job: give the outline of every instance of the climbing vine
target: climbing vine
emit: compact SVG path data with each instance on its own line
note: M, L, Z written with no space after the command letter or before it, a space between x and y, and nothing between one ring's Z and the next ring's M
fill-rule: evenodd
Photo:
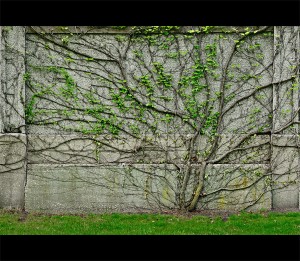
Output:
M118 163L128 166L126 173L131 188L140 189L149 205L161 208L177 208L191 211L197 208L219 208L226 204L247 210L257 204L263 206L268 199L267 195L272 189L271 170L254 164L269 161L270 140L267 135L272 131L272 114L273 63L272 42L274 36L270 27L220 28L212 26L183 27L177 26L112 26L113 33L90 33L104 28L91 28L86 32L75 33L67 27L59 28L60 33L46 34L41 27L32 27L28 40L28 72L23 76L29 95L26 105L26 122L32 126L46 125L57 132L77 133L85 135L97 143L96 157L99 164ZM298 90L299 63L290 68L292 75L283 80L290 85L287 97ZM161 164L155 169L149 172L136 165L140 163ZM104 159L99 148L120 155L113 159ZM298 124L292 115L289 122L279 128L280 132ZM290 115L300 110L282 107L280 113ZM136 170L146 177L144 183L134 176ZM163 188L155 187L152 178L164 183ZM234 162L225 172L220 165ZM116 144L121 141L132 145L125 148ZM252 168L242 167L238 163L252 164Z

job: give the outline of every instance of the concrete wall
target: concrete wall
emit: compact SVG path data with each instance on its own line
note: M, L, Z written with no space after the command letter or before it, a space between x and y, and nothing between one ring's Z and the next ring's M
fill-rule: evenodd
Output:
M0 208L24 208L29 211L64 212L98 212L109 211L124 212L152 211L179 208L182 185L186 179L184 195L187 202L194 197L199 181L203 183L196 209L222 210L299 209L299 118L299 27L272 27L261 33L262 27L251 30L259 32L248 38L241 36L246 28L216 28L209 33L197 34L189 33L192 28L184 28L176 34L176 41L171 41L169 34L158 39L155 45L147 46L144 41L132 38L129 29L72 27L39 27L1 27L0 152ZM196 62L192 54L198 50L202 51L201 62L212 68L201 80L201 84L209 83L209 92L196 94L199 105L208 94L212 111L220 111L222 119L217 130L219 137L211 136L211 129L195 138L192 150L190 143L196 131L191 124L192 118L186 121L181 120L189 104L171 89L158 87L154 94L136 79L146 74L151 75L152 62L160 62L164 67L164 72L172 76L172 86L180 86L180 80L185 71L193 74ZM141 103L156 102L156 110L145 109L141 118L137 120L140 109L122 111L114 100L110 90L116 92L123 87L120 79L125 80ZM113 136L111 128L115 123L124 131ZM100 132L104 116L111 122ZM169 120L162 117L175 112L173 119ZM204 162L208 163L204 172L199 172ZM207 154L215 145L215 150L208 159ZM208 59L218 64L218 66L209 65ZM154 74L153 79L159 82L159 77ZM185 179L186 169L191 175ZM189 85L184 93L189 95ZM200 109L205 113L206 104ZM157 128L154 133L150 126ZM115 117L107 116L107 111ZM96 115L90 112L97 109Z
M1 78L0 101L0 182L1 186L0 193L0 206L6 208L24 208L27 161L27 138L25 132L25 119L24 115L25 97L25 85L23 80L23 76L25 72L25 27L2 27L0 36L1 44Z

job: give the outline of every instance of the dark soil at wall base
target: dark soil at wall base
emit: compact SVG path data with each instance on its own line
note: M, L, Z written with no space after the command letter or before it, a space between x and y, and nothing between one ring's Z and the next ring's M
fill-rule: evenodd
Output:
M171 215L188 218L191 218L195 216L206 216L212 218L221 217L223 221L227 220L229 216L234 215L239 215L242 213L253 213L260 214L263 216L267 216L271 213L283 213L296 212L300 212L300 210L296 208L291 208L287 209L265 210L254 212L246 212L242 211L242 212L235 211L203 210L196 210L191 212L185 211L172 210L160 212L156 212L144 211L132 213L126 212L122 212L122 214L152 214ZM30 212L13 209L0 209L0 213L20 214L19 221L25 221L28 214L35 216L54 216L64 215L85 217L89 214L85 213L72 214L68 213L54 213L34 212ZM91 214L114 214L114 212L107 212L105 213L88 213Z

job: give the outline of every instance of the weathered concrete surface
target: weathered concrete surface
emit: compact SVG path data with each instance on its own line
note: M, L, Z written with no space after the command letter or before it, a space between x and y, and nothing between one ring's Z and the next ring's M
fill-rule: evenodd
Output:
M0 134L0 208L23 208L24 204L24 190L26 179L26 166L25 162L26 154L26 139L25 135L21 134Z
M279 135L278 131L285 127L290 121L297 121L299 116L299 93L300 95L299 86L299 78L300 44L299 33L300 35L300 26L276 26L274 29L274 63L273 96L273 109L274 113L273 118L273 125L274 131ZM299 126L296 124L282 130L280 134L295 134L299 133Z
M273 152L272 157L272 161L273 190L273 209L294 208L299 208L299 198L300 156L300 141L299 136L291 135L273 135L272 138Z
M2 119L2 128L1 132L10 133L25 133L25 83L23 79L25 72L25 27L21 26L2 26L1 51L1 80L0 99Z
M257 35L248 39L241 45L237 48L227 69L226 74L226 87L224 91L227 98L232 97L225 103L223 111L223 120L220 127L221 133L245 134L254 131L263 126L271 126L272 122L270 116L272 109L272 91L271 87L272 79L273 41L273 37L266 37ZM226 56L230 52L230 48L223 51ZM249 79L245 78L245 75L253 75L253 78ZM254 55L252 48L255 44L257 48ZM257 93L246 99L242 98L253 93ZM259 54L260 58L256 58L255 54ZM221 74L225 75L224 70ZM260 87L261 90L257 91Z
M40 135L28 134L29 146L28 163L46 163L75 164L94 164L98 163L102 164L113 163L162 163L166 162L166 147L160 147L161 143L167 143L167 139L166 137L156 141L153 139L150 141L135 139L121 136L116 138L109 135L82 135L78 134L66 135Z
M28 171L28 180L26 188L26 201L25 206L27 210L36 210L48 212L103 212L107 211L118 212L134 212L166 209L176 207L176 188L178 173L176 168L172 165L158 164L110 165L82 165L30 164ZM205 192L208 196L204 197L198 204L198 209L212 209L239 210L247 208L252 210L271 209L271 194L269 189L267 165L235 165L217 164L208 168L206 175L206 187ZM191 196L191 187L196 180L191 179L186 192L187 197ZM157 200L164 203L158 208ZM253 187L248 188L252 183L257 183ZM192 168L200 168L196 164ZM225 186L228 188L223 190L221 186ZM255 203L254 207L250 206ZM232 192L229 190L237 190Z
M60 34L64 32L74 33L79 34L77 33L88 34L103 34L109 33L111 34L130 33L134 32L129 25L124 28L120 29L122 28L107 26L69 26L65 27L59 26L27 26L26 29L26 33L30 34L31 33L35 33L39 32L55 34L58 33ZM210 31L216 33L221 33L225 31L235 33L240 32L244 32L246 28L253 30L257 30L263 26L214 26ZM187 32L190 30L196 30L202 27L200 26L181 26L180 31L181 33ZM267 31L272 33L272 26Z
M215 163L230 164L269 164L271 154L270 137L269 135L255 135L249 136L245 134L225 134L220 136L217 149L215 154L212 160L220 160Z
M112 76L122 79L122 75L116 63L109 63L107 52L111 54L111 59L120 59L118 51L125 56L128 39L128 35L122 36L126 39L120 43L114 34L89 34L80 36L72 35L67 47L82 52L96 59L104 60L103 64L85 60L75 52L71 54L73 61L69 63L70 57L68 51L61 47L61 42L65 34L47 34L50 40L59 44L48 43L44 39L33 34L27 34L27 52L28 72L30 72L32 80L36 85L31 87L27 94L27 99L31 98L34 92L45 92L44 97L38 97L34 106L34 110L44 111L35 115L35 121L50 121L55 116L58 125L38 126L29 126L28 132L34 134L67 134L68 130L80 128L80 123L85 128L89 129L92 127L86 121L94 122L94 117L75 109L80 107L84 110L96 108L86 96L91 95L100 104L107 106L115 106L110 97L109 90L110 86L105 82L100 82L99 78L108 78ZM209 76L208 80L212 95L220 89L221 80L220 76L226 72L235 76L231 79L227 79L226 96L234 96L231 101L226 102L225 107L226 112L220 129L221 133L246 133L255 129L259 125L271 125L271 119L269 115L272 110L272 74L273 38L257 36L248 40L243 44L247 47L259 43L262 60L257 63L256 58L248 55L243 51L237 51L229 65L228 70L224 67L230 58L230 53L234 48L234 41L238 38L238 34L228 34L217 47L217 53L216 60L219 65L214 71L216 78ZM193 65L192 60L184 56L179 59L167 59L163 61L164 51L154 46L156 52L150 50L144 43L138 42L133 44L127 51L124 66L128 83L135 89L135 95L145 102L146 91L138 83L135 78L147 72L141 65L134 55L134 49L140 49L143 53L143 64L152 70L153 57L151 58L151 52L157 55L158 61L163 62L167 73L172 74L173 79L172 84L177 87L180 77L179 64L189 72ZM144 133L151 133L149 125L156 122L159 133L182 133L189 134L193 130L179 118L175 118L169 122L158 121L145 111L144 119L148 122L148 127L135 120L124 119L126 125L135 124L141 128ZM78 91L74 97L66 100L61 93L64 78L46 69L51 66L65 69L72 77L77 85ZM188 106L183 104L182 99L175 99L173 91L165 89L163 96L172 98L172 100L161 100L157 106L161 109L166 108L173 110L186 111ZM170 52L176 51L176 47L187 53L192 52L193 44L186 41L183 36L178 36L178 42L171 43ZM241 100L237 106L229 107L234 103L253 90L254 86L264 86L270 84L269 88L258 92L255 98ZM203 46L213 43L218 37L213 34L203 35ZM120 112L116 110L118 117L132 117L132 112ZM252 79L245 81L241 74L245 72L254 75ZM215 99L210 105L217 110L219 100ZM203 102L203 95L197 94L197 99ZM158 92L153 95L157 98L162 95ZM51 108L54 114L46 114ZM253 108L260 111L257 113L253 114ZM84 72L89 72L88 78ZM50 88L52 92L46 92ZM86 120L81 122L77 119Z
M42 163L80 164L88 164L97 163L97 153L96 155L97 144L93 137L84 137L81 135L34 135L30 134L28 137L28 163L37 163L44 164Z
M277 134L287 134L285 135L272 135L272 157L271 161L273 176L273 189L273 209L292 208L300 208L300 192L299 194L300 168L299 125L289 123L299 121L299 97L300 93L299 88L300 35L300 26L295 26L291 27L287 26L276 26L274 29L274 66L273 105L273 131ZM292 81L287 80L292 79Z
M158 210L158 206L156 200L162 201L166 207L174 207L175 194L174 194L176 183L172 174L174 167L165 165L141 164L128 166L104 165L79 165L29 164L28 168L28 179L26 188L25 207L28 210L36 210L50 212L120 212L127 211L134 212L139 211Z
M18 26L1 26L0 29L0 115L0 208L16 208L20 209L24 207L24 188L26 180L26 135L17 133L25 133L24 103L25 99L25 85L23 80L23 76L25 72L25 28Z
M28 162L34 164L48 163L73 164L93 164L98 163L102 164L111 163L156 163L160 164L168 162L179 163L183 164L186 160L186 157L189 150L189 140L191 135L170 134L157 136L147 135L140 139L135 139L124 136L113 137L112 135L88 135L74 134L68 135L64 134L48 135L28 134ZM220 159L217 163L233 164L244 163L242 164L268 163L270 159L270 136L266 135L262 135L250 137L238 146L236 145L247 135L237 134L229 134L225 135L221 135L216 154L212 160ZM211 142L208 141L208 137L203 135L196 139L194 150L197 156L198 161L204 160L205 151L211 146Z
M270 210L272 206L272 197L270 183L271 179L270 166L266 164L216 164L212 165L209 165L207 171L205 179L205 192L206 196L202 197L196 207L201 210L226 210L230 211L245 210L252 210L256 211L261 210Z
M3 100L3 90L2 85L3 79L5 75L5 69L4 71L5 65L5 60L3 59L4 49L4 42L2 36L2 26L0 26L0 133L3 133L4 125L4 106L5 104Z

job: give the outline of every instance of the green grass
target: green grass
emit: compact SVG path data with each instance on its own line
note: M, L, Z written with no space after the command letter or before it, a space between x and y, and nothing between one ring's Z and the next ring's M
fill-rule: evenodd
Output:
M217 216L212 218L207 216L203 216L197 215L190 217L172 215L150 214L91 214L82 216L68 215L56 215L28 214L25 220L20 221L21 213L11 213L6 211L0 211L0 235L35 235L39 234L48 235L146 235L240 235L244 234L251 235L261 235L265 234L270 235L285 235L300 234L300 212L282 213L275 213L273 212L260 214L248 213L237 214L229 216L227 220L222 220L222 218Z

